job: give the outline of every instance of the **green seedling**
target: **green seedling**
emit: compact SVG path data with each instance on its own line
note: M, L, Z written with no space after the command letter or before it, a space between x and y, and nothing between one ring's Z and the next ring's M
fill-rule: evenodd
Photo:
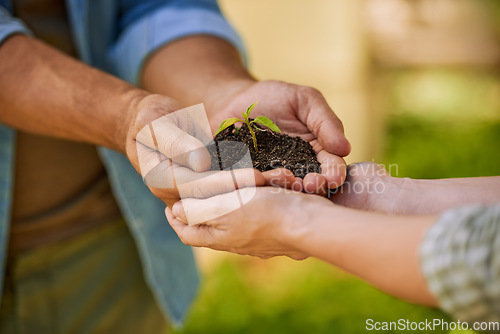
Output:
M258 150L256 137L252 123L257 123L263 125L276 132L280 133L282 132L279 128L273 121L268 118L264 116L260 116L251 121L249 120L249 116L251 112L254 108L257 103L258 102L254 102L250 107L248 107L246 112L242 112L243 120L235 117L226 119L221 124L214 136L215 136L222 131L232 125L238 122L241 122L247 125L253 140L254 147L257 153ZM236 131L239 131L240 128L236 128ZM256 130L260 128L255 127Z

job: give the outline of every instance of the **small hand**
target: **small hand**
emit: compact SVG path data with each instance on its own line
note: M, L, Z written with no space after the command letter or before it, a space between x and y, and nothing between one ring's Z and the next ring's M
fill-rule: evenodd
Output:
M239 254L257 256L263 258L284 255L298 260L307 258L307 255L299 251L287 242L285 235L302 224L307 224L307 220L300 213L308 209L308 202L324 201L326 205L330 205L326 199L284 189L271 187L262 187L258 188L247 188L205 199L186 199L176 203L172 209L166 208L166 215L170 224L185 244L198 247L208 247L216 250L227 251ZM239 201L243 201L244 205L240 206Z
M219 98L217 104L209 105L209 118L213 132L225 118L241 116L241 112L257 100L259 105L254 110L254 117L264 115L270 118L286 133L292 136L298 136L307 141L312 145L322 166L322 171L321 175L313 173L307 175L303 182L305 192L312 193L325 193L325 183L330 188L336 188L342 184L345 178L346 168L345 163L342 157L350 153L350 145L344 135L342 124L328 105L321 93L312 88L274 81L263 81L246 84L224 97Z

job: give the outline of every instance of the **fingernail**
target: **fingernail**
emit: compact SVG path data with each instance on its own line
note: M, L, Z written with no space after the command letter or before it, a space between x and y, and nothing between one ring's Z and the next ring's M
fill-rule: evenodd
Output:
M202 158L199 152L195 151L194 151L190 153L189 158L189 164L192 170L197 171L202 171L202 162L203 164Z
M194 151L189 154L189 167L194 170L196 171L197 159L198 161L197 157L196 152L195 153Z

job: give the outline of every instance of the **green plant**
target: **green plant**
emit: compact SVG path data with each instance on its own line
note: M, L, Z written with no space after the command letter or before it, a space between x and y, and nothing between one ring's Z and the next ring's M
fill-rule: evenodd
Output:
M257 142L256 136L253 128L252 123L257 123L263 125L276 132L282 132L279 128L273 121L268 118L264 116L260 116L251 121L249 120L249 116L251 112L254 108L257 103L257 101L248 107L246 112L242 112L243 119L236 118L236 117L225 119L221 124L215 134L214 137L219 133L230 126L238 122L241 122L247 125L253 140L254 147L256 151L258 151ZM239 128L236 128L236 131L239 131ZM255 129L259 129L257 126Z

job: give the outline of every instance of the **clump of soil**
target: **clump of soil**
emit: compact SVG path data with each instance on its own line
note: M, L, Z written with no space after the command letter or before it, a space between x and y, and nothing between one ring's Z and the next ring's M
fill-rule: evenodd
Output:
M313 172L321 173L321 168L316 156L315 152L309 143L300 138L278 133L254 123L252 123L257 140L258 146L258 151L256 152L250 132L248 128L245 124L239 129L232 125L219 133L215 138L216 149L209 149L212 159L211 170L221 170L230 166L238 169L238 162L246 153L249 149L253 167L263 172L277 168L286 168L293 172L296 177L304 178L306 174ZM233 142L241 142L247 145L238 144ZM222 151L222 158L220 153Z

